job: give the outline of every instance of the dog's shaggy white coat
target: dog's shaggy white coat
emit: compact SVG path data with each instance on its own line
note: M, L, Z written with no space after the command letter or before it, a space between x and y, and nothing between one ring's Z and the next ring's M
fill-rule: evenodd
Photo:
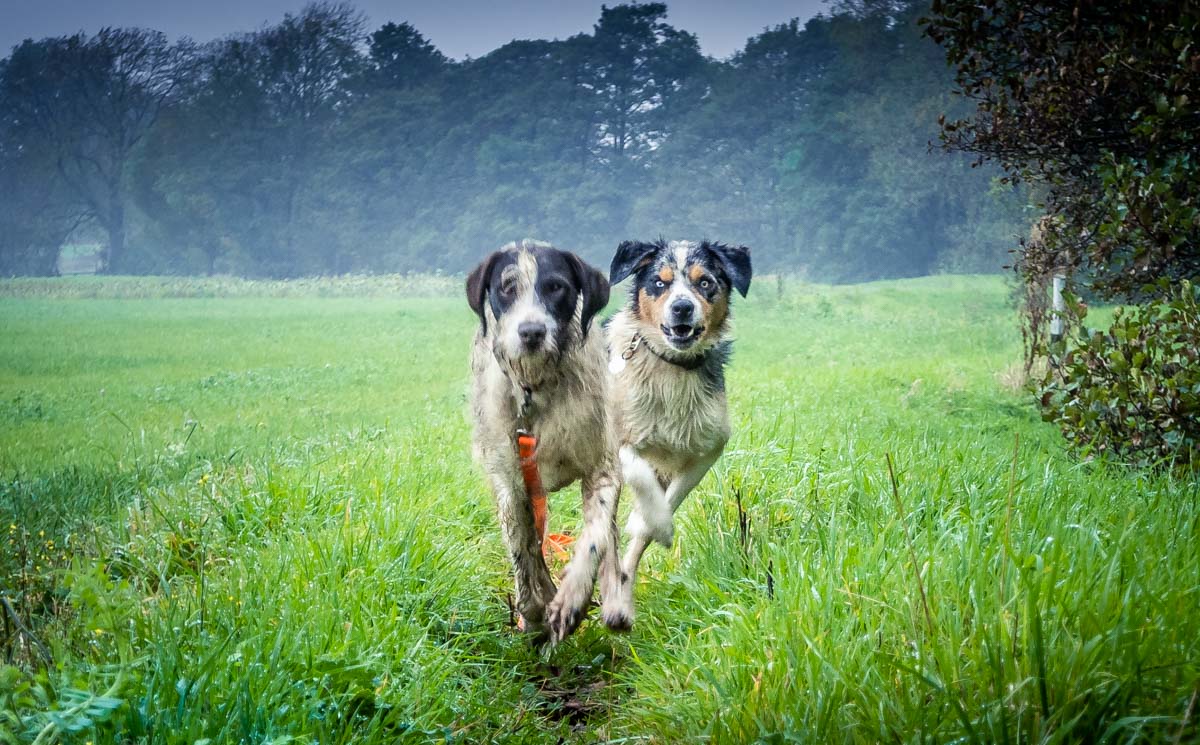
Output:
M536 297L537 265L529 251L546 245L523 241L501 249L518 253L511 269L518 297L498 319L489 304L484 304L485 324L476 334L471 357L472 374L471 409L474 421L474 454L487 476L497 503L500 526L515 573L515 604L531 632L547 631L554 642L562 639L579 625L591 601L597 570L600 577L603 621L612 628L627 628L630 622L621 604L616 517L621 481L608 407L610 380L603 334L596 328L585 334L581 322L584 299L580 297L560 347L554 321ZM515 432L522 424L531 428L538 440L537 456L544 487L549 494L579 480L581 484L584 524L557 592L542 556L541 536L536 534L530 502L525 490L515 443ZM525 320L550 324L547 350L533 356L522 351L516 329ZM522 422L518 413L524 396L522 384L532 386L532 397L529 422Z

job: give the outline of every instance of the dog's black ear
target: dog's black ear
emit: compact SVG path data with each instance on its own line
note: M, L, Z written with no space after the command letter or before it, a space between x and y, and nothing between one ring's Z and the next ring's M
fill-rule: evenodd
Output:
M468 275L466 285L466 294L470 308L479 316L485 337L487 332L486 316L484 303L487 295L487 289L490 284L492 270L501 252L493 252Z
M564 252L576 280L580 287L583 303L581 318L581 327L584 338L586 338L590 323L597 313L607 305L610 295L610 283L599 270L586 263L573 253Z
M661 247L656 244L637 241L623 241L618 247L611 264L609 276L609 282L614 286L635 272L640 266L645 261Z
M752 274L750 251L749 247L739 246L730 246L718 243L706 243L708 248L718 260L734 288L744 297L746 296L750 285Z

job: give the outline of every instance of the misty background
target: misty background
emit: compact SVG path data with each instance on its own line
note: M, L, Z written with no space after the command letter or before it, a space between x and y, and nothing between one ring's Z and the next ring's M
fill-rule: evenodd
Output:
M6 53L21 41L84 31L94 33L105 26L154 28L174 39L185 37L201 41L223 37L235 31L249 31L276 24L286 13L299 11L304 0L207 0L203 3L171 0L0 0L0 50ZM446 56L459 60L483 56L513 39L563 39L591 29L599 15L601 3L596 0L445 0L434 3L414 0L355 0L353 6L362 13L369 28L377 28L389 21L406 21L422 31ZM672 0L669 6L670 22L697 35L704 54L723 59L740 50L751 35L795 16L804 21L829 7L827 0Z
M251 277L425 271L461 272L499 245L525 236L546 239L604 266L620 239L704 236L750 246L760 270L795 272L816 280L849 281L963 271L999 271L1033 216L1025 193L997 180L998 173L937 149L938 117L963 111L943 51L920 32L927 2L857 0L833 4L807 20L784 18L732 48L727 38L713 48L658 3L594 7L592 30L550 40L517 40L476 56L459 39L449 54L412 22L373 23L353 4L313 3L253 30L199 43L151 29L117 26L20 42L0 63L0 275L93 271L144 274L233 274Z

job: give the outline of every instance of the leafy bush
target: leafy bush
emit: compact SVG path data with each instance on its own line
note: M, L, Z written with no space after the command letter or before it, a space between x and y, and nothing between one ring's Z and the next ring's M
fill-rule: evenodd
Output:
M1085 334L1066 342L1057 365L1052 365L1042 385L1043 419L1056 423L1072 446L1087 454L1106 453L1136 465L1200 463L1200 321L1200 292L1186 279L1173 288L1163 279L1158 288L1164 298L1132 309L1118 309L1110 330ZM1082 319L1086 306L1071 297L1072 310Z
M1050 219L1042 223L1041 240L1024 243L1016 253L1016 269L1027 282L1065 269L1088 272L1087 285L1109 299L1128 299L1149 281L1195 277L1200 263L1200 208L1200 159L1195 158L1200 130L1200 80L1195 39L1200 37L1200 4L1188 2L1100 3L1029 3L968 0L932 0L925 33L943 46L954 69L959 93L977 105L973 116L942 120L943 142L951 149L970 153L1003 166L1006 180L1029 182Z

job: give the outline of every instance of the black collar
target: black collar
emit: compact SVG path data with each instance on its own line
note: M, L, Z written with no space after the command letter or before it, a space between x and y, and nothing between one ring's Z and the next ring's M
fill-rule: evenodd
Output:
M668 363L689 371L694 371L705 365L708 360L711 349L699 356L682 360L678 360L664 355L656 350L638 332L634 339L641 339L640 346L645 346L653 354L660 359Z

